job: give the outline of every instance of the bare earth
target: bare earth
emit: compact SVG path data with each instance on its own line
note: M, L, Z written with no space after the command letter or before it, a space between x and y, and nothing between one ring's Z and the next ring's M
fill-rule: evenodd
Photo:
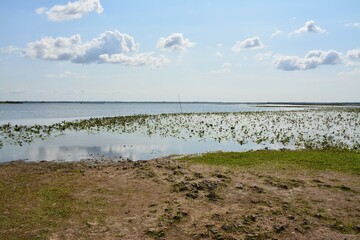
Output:
M251 171L186 163L177 159L165 158L156 160L135 162L128 161L116 162L84 162L64 164L47 162L37 163L14 162L0 165L0 188L1 192L0 223L0 239L31 239L35 238L56 239L308 239L360 239L360 176L330 172L312 173L301 171L295 173L284 170L279 172ZM13 195L9 189L21 189L21 195ZM12 222L15 215L19 222ZM52 198L54 192L57 197Z

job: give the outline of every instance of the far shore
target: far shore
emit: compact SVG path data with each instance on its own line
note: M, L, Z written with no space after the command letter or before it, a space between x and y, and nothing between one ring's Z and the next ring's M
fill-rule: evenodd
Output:
M257 107L263 107L267 105L274 105L275 107L282 106L360 106L360 102L233 102L219 101L221 102L215 101L180 101L183 104L246 104L253 105ZM97 104L114 103L124 103L155 104L160 104L164 103L169 104L179 104L179 101L4 101L0 101L0 104L16 104L39 103L69 103L90 104L94 104L99 103Z

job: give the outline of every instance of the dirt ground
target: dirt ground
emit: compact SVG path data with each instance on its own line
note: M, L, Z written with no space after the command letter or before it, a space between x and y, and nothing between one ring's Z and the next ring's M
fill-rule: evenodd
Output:
M0 238L15 239L27 238L62 239L289 239L360 239L360 176L332 172L310 173L303 170L295 173L284 170L279 172L253 171L194 164L169 158L135 162L127 161L116 162L96 161L62 164L50 162L33 163L15 162L0 165L0 188L2 192L0 212ZM45 200L34 197L33 192L44 193L44 188L51 189L50 193L59 193L58 188L63 193L54 198L48 196ZM68 202L63 206L65 213L47 214L46 209L50 212L63 202ZM40 209L39 200L52 203ZM21 190L18 195L13 195L17 188ZM33 216L40 216L32 222Z

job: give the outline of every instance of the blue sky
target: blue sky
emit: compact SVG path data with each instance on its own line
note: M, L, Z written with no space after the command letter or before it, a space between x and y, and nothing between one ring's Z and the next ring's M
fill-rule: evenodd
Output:
M218 1L213 0L181 1L149 0L116 1L94 0L49 1L41 0L13 1L0 1L0 100L71 100L148 101L177 101L178 94L185 101L360 101L360 4L359 0L333 1L240 1L236 0Z

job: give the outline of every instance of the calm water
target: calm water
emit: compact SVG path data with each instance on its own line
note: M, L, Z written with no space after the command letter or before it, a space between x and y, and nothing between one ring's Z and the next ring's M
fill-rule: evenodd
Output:
M81 103L25 103L23 104L0 104L0 124L10 123L17 124L48 124L58 122L65 120L71 120L94 117L115 116L120 116L142 114L180 113L181 112L187 113L214 112L238 112L261 111L279 110L284 109L288 110L292 108L273 107L275 108L263 107L258 107L254 105L244 104L232 104L200 103L181 103L181 107L179 103Z
M37 140L29 144L24 144L23 146L5 145L0 149L0 162L3 162L22 159L35 161L40 160L56 160L75 161L88 158L119 157L135 160L145 160L173 154L189 154L220 150L225 151L240 151L265 148L265 146L252 143L241 145L235 142L218 142L211 140L207 141L196 139L181 139L169 137L143 135L138 133L128 134L120 134L105 132L94 134L89 134L85 132L68 132L64 135L58 136L52 136L44 140ZM10 123L27 125L38 124L50 124L67 120L72 120L95 117L143 114L178 113L183 112L239 112L285 110L292 109L277 107L271 108L245 104L184 103L161 103L40 103L26 103L22 104L0 104L0 124ZM267 148L278 148L283 146L275 145L268 145Z
M21 146L8 145L0 150L0 162L15 160L29 160L33 161L46 160L77 161L83 159L119 158L135 160L146 160L174 154L189 154L202 153L212 151L243 151L251 149L263 149L266 145L258 145L254 143L248 143L244 145L240 145L235 142L218 142L210 140L206 141L197 139L186 140L170 137L163 137L154 135L150 137L142 134L119 134L104 132L94 135L83 132L71 133L57 137L51 137L44 141L36 141L28 145ZM283 146L271 145L269 148L276 149Z

